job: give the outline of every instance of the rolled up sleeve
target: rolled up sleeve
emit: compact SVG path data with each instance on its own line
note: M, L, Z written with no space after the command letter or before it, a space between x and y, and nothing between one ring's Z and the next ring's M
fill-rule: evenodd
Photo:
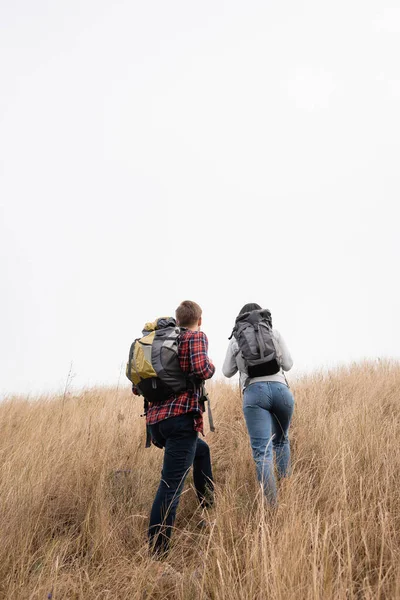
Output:
M192 337L189 342L190 358L191 365L193 374L203 380L209 379L215 374L215 367L208 356L208 341L207 337L203 332L199 332L198 335Z

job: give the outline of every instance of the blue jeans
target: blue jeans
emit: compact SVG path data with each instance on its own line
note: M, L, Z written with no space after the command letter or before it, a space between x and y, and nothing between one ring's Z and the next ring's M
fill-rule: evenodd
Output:
M192 465L194 485L201 506L208 508L213 504L213 479L209 447L206 442L198 438L198 434L194 429L194 413L188 413L167 419L150 426L151 435L159 445L165 448L163 465L159 487L151 511L149 529L149 540L151 550L156 554L162 554L168 551L173 526L180 497L187 474Z
M262 484L265 495L271 504L276 504L277 489L274 471L273 454L275 452L277 471L279 478L289 475L290 465L290 445L288 434L290 423L294 408L294 399L292 393L286 385L278 382L260 382L251 384L244 390L243 405L244 414L250 439L253 456L256 466L258 479Z

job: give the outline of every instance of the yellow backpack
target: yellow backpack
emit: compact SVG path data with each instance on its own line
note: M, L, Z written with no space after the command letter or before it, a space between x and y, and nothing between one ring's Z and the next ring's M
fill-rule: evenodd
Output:
M193 386L193 377L183 372L180 366L178 352L178 346L181 329L176 325L176 321L171 317L164 317L145 324L143 331L143 336L135 340L131 346L126 371L127 377L144 397L149 402L162 402L171 396L182 392Z

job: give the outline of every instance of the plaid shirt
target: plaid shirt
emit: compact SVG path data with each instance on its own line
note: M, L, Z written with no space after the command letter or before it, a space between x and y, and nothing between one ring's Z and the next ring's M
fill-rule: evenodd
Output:
M178 352L179 360L181 368L185 373L192 374L202 380L210 379L215 371L215 367L207 356L208 346L207 336L203 332L188 330L184 330L179 339ZM195 390L190 389L183 392L178 395L174 395L162 403L155 403L149 406L146 417L147 424L152 425L166 419L184 414L190 412L195 413L194 425L194 429L204 434L203 429L203 419L204 405L200 401L201 393L201 386L196 386Z

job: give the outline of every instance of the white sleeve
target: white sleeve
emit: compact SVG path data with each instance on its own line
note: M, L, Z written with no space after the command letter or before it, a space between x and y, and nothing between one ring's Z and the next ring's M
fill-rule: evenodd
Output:
M284 371L288 371L292 368L293 364L293 360L286 344L281 334L276 330L274 330L274 336L278 346L280 362L281 366Z
M229 343L227 350L225 359L223 364L222 371L224 376L229 378L236 374L238 370L238 367L236 361L236 357L233 346L234 344L234 339L232 338Z

